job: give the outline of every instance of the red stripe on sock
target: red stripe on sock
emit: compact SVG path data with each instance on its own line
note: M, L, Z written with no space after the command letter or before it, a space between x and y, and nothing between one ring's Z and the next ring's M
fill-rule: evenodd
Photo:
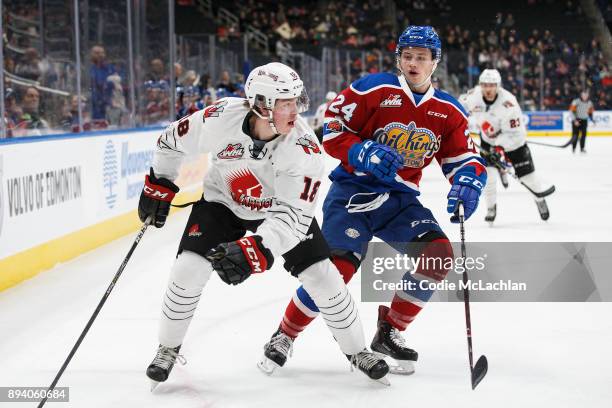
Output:
M389 311L385 319L387 321L395 328L401 331L405 330L407 327L415 318L422 309L422 308L417 305L403 299L395 295Z
M304 330L309 323L315 319L306 315L300 310L292 299L291 300L286 309L283 319L281 323L281 330L292 338L296 338L300 332Z

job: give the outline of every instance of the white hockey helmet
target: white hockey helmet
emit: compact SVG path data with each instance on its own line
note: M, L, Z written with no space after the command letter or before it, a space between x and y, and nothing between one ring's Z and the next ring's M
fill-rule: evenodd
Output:
M479 83L495 84L499 86L501 86L501 76L498 70L496 69L484 69L479 78Z
M333 100L337 97L337 93L333 91L329 91L328 93L327 91L325 98L328 102Z
M297 98L298 112L302 113L308 110L309 102L303 83L299 76L293 69L288 66L278 62L274 62L254 68L249 75L245 84L245 93L251 108L258 107L261 112L254 111L259 115L265 110L272 110L277 99L288 99Z

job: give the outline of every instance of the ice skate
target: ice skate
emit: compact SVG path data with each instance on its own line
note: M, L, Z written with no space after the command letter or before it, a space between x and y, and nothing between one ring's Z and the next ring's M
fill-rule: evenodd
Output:
M381 305L379 308L378 329L371 344L371 349L376 352L389 357L395 360L396 364L389 367L392 374L409 375L415 373L415 368L414 364L418 358L418 352L407 347L400 331L393 327L385 318L390 308Z
M351 371L355 368L357 368L371 379L384 385L390 386L390 382L385 376L389 371L389 367L382 357L377 354L364 349L363 351L353 355L346 355L351 364Z
M496 217L496 204L492 206L494 207L490 207L487 209L487 213L484 220L492 225Z
M181 346L180 345L174 348L167 347L162 345L159 345L157 353L153 361L148 367L146 371L147 376L152 380L151 391L155 389L160 382L166 381L176 361L183 365L187 362L182 355L178 354Z
M260 370L268 375L272 375L275 370L283 366L288 358L292 353L293 343L293 339L287 335L279 328L272 336L269 342L264 347L264 354L257 365Z
M549 219L550 213L549 215L549 210L545 199L538 199L537 198L536 203L541 219L545 221Z

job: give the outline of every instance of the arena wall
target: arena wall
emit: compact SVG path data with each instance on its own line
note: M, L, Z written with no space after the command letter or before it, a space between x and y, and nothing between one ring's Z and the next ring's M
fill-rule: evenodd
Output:
M149 128L125 131L88 133L77 135L62 135L34 138L5 140L0 146L0 290L10 287L43 271L136 230L142 225L136 210L145 175L151 166L156 140L162 128ZM181 189L174 202L196 201L201 195L201 183L207 167L207 155L185 158L177 183Z

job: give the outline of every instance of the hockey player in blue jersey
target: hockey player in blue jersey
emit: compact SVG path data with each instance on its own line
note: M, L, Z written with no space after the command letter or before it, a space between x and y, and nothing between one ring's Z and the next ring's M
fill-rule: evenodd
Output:
M431 212L418 201L421 172L435 157L450 183L447 211L453 215L457 210L459 201L463 203L466 220L476 209L481 191L486 182L485 164L476 151L467 131L467 115L460 103L451 96L431 86L431 77L441 57L441 42L435 30L428 26L409 26L399 37L396 54L399 75L384 73L369 75L356 81L338 95L327 107L322 143L327 153L341 161L330 177L333 183L323 205L323 233L332 250L332 259L347 283L359 267L367 245L375 235L403 253L408 252L408 243L420 243L421 252L412 256L452 256L451 244ZM398 362L397 371L406 374L414 373L414 363L417 359L417 352L407 347L401 333L414 319L432 295L434 291L418 289L396 293L390 307L379 306L378 329L371 344L372 350L390 356ZM279 328L266 345L259 367L268 373L283 365L296 337L320 313L307 293L301 286L288 305ZM404 278L417 283L428 278L440 281L447 275L447 269L417 269L414 275L406 274ZM333 321L333 317L321 311L326 322Z

